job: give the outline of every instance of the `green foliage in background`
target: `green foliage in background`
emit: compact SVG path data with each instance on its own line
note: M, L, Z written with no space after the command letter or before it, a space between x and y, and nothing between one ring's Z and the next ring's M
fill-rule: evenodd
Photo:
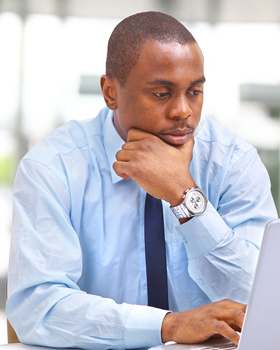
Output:
M279 161L280 157L279 150L277 149L272 150L258 149L258 152L262 161L264 164L269 174L271 182L271 191L277 208L278 214L279 216L280 212L280 170Z
M14 179L15 171L16 167L16 163L15 156L12 155L8 156L0 157L0 183L8 184L12 184Z

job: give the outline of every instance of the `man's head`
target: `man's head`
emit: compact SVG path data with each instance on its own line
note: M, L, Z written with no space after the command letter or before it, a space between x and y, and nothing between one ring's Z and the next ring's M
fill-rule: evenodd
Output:
M106 67L106 75L111 78L113 77L117 79L120 85L123 87L131 70L136 64L139 58L142 48L147 41L154 41L167 44L168 43L177 42L182 45L196 43L195 39L185 26L173 17L163 13L151 11L152 12L143 12L127 17L116 26L111 35L108 44Z
M195 40L188 30L179 22L170 16L155 12L148 12L134 15L122 21L113 32L109 41L106 71L106 75L101 76L101 85L105 101L108 107L114 111L114 124L121 137L126 141L128 133L131 128L137 128L157 136L171 145L179 146L188 141L193 134L199 122L203 100L204 66L202 54Z

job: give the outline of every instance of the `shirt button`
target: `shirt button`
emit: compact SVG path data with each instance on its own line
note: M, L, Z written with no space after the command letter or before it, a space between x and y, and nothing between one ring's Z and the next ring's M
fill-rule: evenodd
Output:
M198 282L202 285L204 285L204 281L202 279L198 279Z
M187 244L187 242L186 238L183 238L184 243Z

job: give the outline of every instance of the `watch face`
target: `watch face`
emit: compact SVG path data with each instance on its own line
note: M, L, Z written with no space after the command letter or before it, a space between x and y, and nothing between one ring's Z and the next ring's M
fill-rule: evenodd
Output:
M206 208L206 199L203 193L196 189L191 189L193 190L188 191L185 196L184 203L188 210L194 215L202 214L205 210Z

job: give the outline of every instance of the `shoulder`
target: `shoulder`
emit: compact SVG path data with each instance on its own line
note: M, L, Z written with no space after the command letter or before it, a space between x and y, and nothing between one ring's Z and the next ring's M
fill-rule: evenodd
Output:
M204 171L211 169L216 175L220 174L224 174L231 170L236 166L240 170L252 161L257 156L257 152L255 148L244 140L239 136L217 122L210 118L206 117L204 121L203 126L196 137L194 152L194 167L204 169Z
M212 119L206 116L205 118L203 126L199 132L197 136L197 140L202 143L211 143L220 145L222 147L226 147L230 148L233 146L237 148L242 152L246 153L248 151L253 148L252 146L236 134Z
M218 158L222 160L221 158L226 158L228 167L233 164L233 163L247 154L250 153L251 155L256 154L256 149L239 136L236 134L212 119L206 116L203 126L200 130L196 138L196 142L199 154L206 153L208 156L213 155Z
M104 107L95 118L81 121L71 120L53 131L34 147L26 154L23 160L33 160L46 165L52 161L57 155L64 156L68 155L77 150L89 147L89 144L93 143L102 144L103 136L103 130L104 122L110 110Z

